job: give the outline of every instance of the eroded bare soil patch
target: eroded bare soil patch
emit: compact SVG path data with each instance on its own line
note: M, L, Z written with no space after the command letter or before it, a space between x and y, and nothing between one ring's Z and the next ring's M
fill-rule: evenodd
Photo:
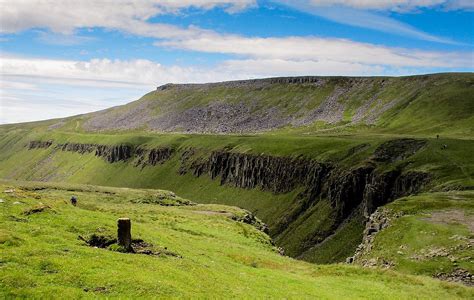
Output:
M432 212L430 217L424 218L424 220L435 223L440 224L451 224L456 223L461 224L466 226L470 229L471 233L474 233L474 215L467 215L464 211L460 210L448 210L446 211L440 211Z

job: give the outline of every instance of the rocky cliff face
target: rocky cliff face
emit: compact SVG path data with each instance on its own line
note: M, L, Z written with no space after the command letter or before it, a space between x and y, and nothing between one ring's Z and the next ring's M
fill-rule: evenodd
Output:
M258 188L275 193L285 193L293 190L298 187L304 187L305 191L299 196L308 198L314 201L322 197L329 199L334 207L338 209L341 218L345 218L357 207L362 203L367 217L378 207L396 198L418 192L429 179L428 174L420 172L411 172L403 173L401 169L380 173L375 171L377 165L368 163L367 165L348 170L341 169L327 163L321 163L302 158L278 157L263 155L246 154L223 151L216 151L211 153L207 160L197 160L190 164L187 170L181 170L182 174L190 171L196 176L207 175L212 179L219 179L222 185L228 185L248 189Z
M34 149L44 149L48 148L52 145L53 141L51 140L47 140L49 141L30 141L27 146L27 147L29 150Z
M118 145L86 144L82 143L65 143L55 145L55 150L74 152L81 154L85 154L94 153L95 156L100 157L110 163L137 159L136 166L140 165L145 166L149 165L154 166L157 164L162 163L170 159L174 151L172 148L166 147L162 147L150 149L142 148L124 144ZM28 145L28 149L49 148L53 143L53 141L30 141Z
M363 234L363 238L361 244L357 247L354 255L347 258L346 263L360 262L363 266L371 266L380 265L386 267L390 267L390 262L373 260L360 260L363 256L371 251L375 237L380 231L388 227L393 219L401 217L401 213L395 213L385 208L381 207L377 209L368 217Z
M121 161L125 161L131 158L135 149L131 146L127 145L115 145L111 146L109 145L91 144L69 143L64 144L58 144L56 148L62 151L67 151L81 153L79 154L93 153L97 156L102 158L106 160L107 162L112 163Z
M88 144L70 143L67 143L63 144L58 144L55 149L58 149L62 151L76 152L81 154L90 153L96 151L98 145L94 144Z
M194 175L199 176L203 174L208 174L213 180L219 177L222 185L226 184L247 189L258 188L276 193L285 193L294 189L299 186L316 185L320 185L326 175L332 166L301 158L277 157L266 155L253 155L236 153L224 151L216 151L211 153L209 159L204 161L198 161L190 166Z
M136 166L140 165L143 166L155 166L158 164L162 164L171 158L175 151L171 148L167 147L161 147L157 148L150 149L142 148L138 148L136 151L136 155L138 156L138 160Z
M103 158L110 163L118 162L121 161L125 161L131 158L132 157L134 148L132 146L126 145L109 146L105 145L98 145L96 149L95 155Z

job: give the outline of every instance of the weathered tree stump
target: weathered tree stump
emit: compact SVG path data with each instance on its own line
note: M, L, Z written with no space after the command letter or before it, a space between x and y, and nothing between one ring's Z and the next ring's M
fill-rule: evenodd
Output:
M125 250L131 252L132 250L131 244L132 240L131 235L131 222L129 218L119 218L118 221L118 232L117 241L118 245L122 246Z

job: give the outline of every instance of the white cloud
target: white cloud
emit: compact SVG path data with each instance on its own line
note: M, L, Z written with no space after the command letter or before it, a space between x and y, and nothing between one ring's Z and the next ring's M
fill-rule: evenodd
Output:
M43 31L37 31L38 35L36 39L43 43L52 45L71 46L87 43L95 40L96 38L77 35L64 34L47 32Z
M367 58L371 55L384 55L385 51L389 54L385 59L396 61L403 60L403 54L391 55L392 49L379 49L374 46L374 51L358 58L362 50L369 50L369 45L362 45L363 49L351 48L338 48L332 45L319 52L318 56L313 55L311 50L312 44L307 45L301 41L299 53L294 45L299 45L293 40L286 41L272 40L271 44L266 40L248 44L237 39L232 41L242 42L241 53L251 58L227 60L213 67L198 67L166 66L147 60L122 60L94 59L87 61L60 60L5 56L0 59L0 124L61 117L89 112L129 102L136 99L157 86L168 82L179 83L197 83L276 76L307 75L373 75L402 74L401 69L383 62L384 57L379 57L376 64ZM439 59L447 65L449 60L458 65L465 63L464 59L453 56L444 59L441 53L424 53L413 53L408 57L409 65L417 65L416 61L435 61ZM271 55L265 57L265 47L275 48ZM225 51L218 45L212 46L215 51ZM432 69L416 68L417 72ZM342 41L342 46L348 45L349 41ZM351 53L355 54L356 59L351 59ZM227 52L233 45L227 45ZM296 51L295 56L290 55L292 51ZM300 55L302 59L294 59Z
M139 0L120 0L108 1L86 0L51 0L47 1L33 0L17 0L8 2L1 0L0 7L2 14L0 21L0 32L16 32L31 28L48 28L55 32L66 34L77 28L90 27L98 27L113 28L133 32L131 25L145 25L147 20L154 16L167 13L175 13L183 9L191 7L202 9L211 9L217 7L223 7L229 12L236 12L252 6L256 4L255 0L155 0L151 1ZM178 29L172 26L164 27L159 27L154 28L148 27L154 30L156 35L162 34L167 35L166 29Z
M380 13L371 11L371 10L410 10L420 6L429 7L442 2L446 4L450 3L450 8L454 8L455 3L460 1L429 0L411 1L400 0L390 1L380 0L382 1L373 1L369 0L365 1L349 1L341 0L337 1L313 0L274 0L277 2L286 6L339 23L397 35L410 37L422 40L448 44L458 44L449 38L438 37L425 32ZM467 3L462 7L468 8Z
M127 87L138 86L152 88L162 83L206 82L245 78L251 76L294 75L330 75L382 74L395 68L417 68L422 70L432 68L473 68L473 53L434 51L427 51L399 48L393 48L341 39L330 39L311 37L251 38L234 35L221 35L213 33L208 36L193 38L165 40L156 45L210 53L225 53L239 56L242 58L224 61L214 67L169 66L143 59L124 60L94 59L86 61L28 58L4 54L0 59L0 70L2 78L18 78L31 77L40 78L43 82L54 83L60 82L66 85L110 87Z
M166 66L147 60L122 60L94 59L87 61L59 60L5 56L0 58L0 124L20 122L62 117L95 111L112 106L124 104L137 99L144 94L162 84L170 82L180 83L189 82L203 82L236 79L238 75L229 73L225 74L217 70L202 69L190 67Z
M96 59L85 61L32 58L14 56L3 53L0 59L0 123L7 123L51 118L88 112L128 102L164 83L196 83L275 76L306 75L382 75L399 74L405 69L420 71L436 68L473 68L473 53L416 50L400 48L393 48L341 39L310 37L253 38L227 34L222 34L192 26L185 28L167 24L148 22L151 17L167 13L178 13L182 10L191 7L206 9L221 7L231 13L256 5L256 0L165 0L145 1L140 0L94 1L90 0L38 1L15 0L7 4L5 0L0 0L0 32L16 32L31 28L44 28L50 31L40 33L38 38L47 43L73 45L88 41L88 38L72 35L75 29L101 27L123 31L131 34L159 39L155 45L202 52L232 54L238 57L209 67L169 66L143 59L124 60ZM449 42L419 31L386 17L376 15L358 9L394 10L433 6L436 0L414 1L349 1L312 1L315 6L325 6L337 3L348 6L365 15L334 13L328 10L320 10L316 13L333 20L355 26L360 26L404 34L427 40ZM443 7L451 9L467 8L472 2L460 0L456 1L436 1Z
M76 37L72 35L76 29L100 27L117 30L135 35L171 40L180 40L190 38L212 39L217 36L213 31L191 26L184 28L169 24L149 22L150 18L162 14L178 12L185 8L194 7L202 9L210 9L216 7L222 7L228 11L233 12L257 5L257 0L156 0L152 1L130 0L105 1L87 0L77 1L73 0L53 1L25 0L17 0L7 4L1 1L2 16L0 20L0 32L7 33L16 32L32 28L50 29L53 33L41 33L39 38L47 43L72 45L87 41L87 37ZM468 8L473 6L472 1L460 0L396 0L392 1L358 0L272 0L277 2L339 23L371 29L415 38L430 41L456 44L449 39L438 37L419 30L389 17L360 9L409 9L419 7L431 7L436 5L448 8Z
M144 59L123 60L97 59L92 59L88 61L61 60L49 59L28 58L12 56L5 56L0 58L0 67L2 79L9 78L37 78L43 82L54 83L61 83L66 85L83 86L108 87L127 87L140 86L141 89L146 87L151 89L157 85L170 82L184 83L185 82L206 82L218 80L228 80L236 77L230 75L224 76L215 71L204 68L173 66L166 66Z
M318 61L309 60L295 61L280 59L246 59L244 60L228 60L219 66L219 70L229 73L246 74L244 78L257 78L275 76L291 76L312 75L314 74L327 76L336 75L352 75L356 76L363 75L383 75L386 71L385 67L374 65L367 65L356 63L349 63L337 61L332 61L328 60Z
M310 60L315 61L326 61L372 65L427 67L464 67L473 65L472 53L466 53L426 51L400 48L393 48L364 43L355 42L350 40L307 37L261 38L251 38L234 35L216 35L193 38L169 40L154 43L158 46L164 46L210 53L224 53L248 56L263 59L280 59L298 61Z
M55 118L85 113L127 103L138 98L158 85L170 82L202 82L235 79L236 74L224 74L216 70L200 69L190 67L170 66L165 66L146 60L120 60L98 59L82 61L44 59L5 56L0 59L0 124Z
M316 6L335 6L339 5L343 6L347 6L359 9L391 10L399 11L414 10L412 9L439 7L447 9L474 9L474 2L470 0L309 0L308 3Z

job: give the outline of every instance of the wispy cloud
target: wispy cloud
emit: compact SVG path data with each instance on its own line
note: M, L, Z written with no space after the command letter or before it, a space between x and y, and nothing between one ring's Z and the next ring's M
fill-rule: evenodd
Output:
M311 14L339 23L373 30L428 41L449 44L459 44L448 38L435 36L417 29L411 26L401 22L381 13L363 9L364 8L379 8L398 7L405 7L407 6L395 5L398 1L336 1L334 2L346 5L331 5L329 1L290 0L275 0L279 3L295 9L301 11ZM439 1L424 1L434 3ZM402 2L409 2L407 1L399 1ZM404 3L407 5L410 3Z
M105 2L88 0L80 1L65 0L61 1L42 2L34 1L15 1L6 7L0 20L0 32L7 33L20 31L33 28L49 29L40 34L39 39L49 44L74 45L88 41L87 37L73 35L76 29L99 27L117 30L140 36L154 37L160 39L177 39L203 37L212 37L213 31L191 26L184 28L169 24L149 22L151 18L157 15L176 12L191 7L206 9L221 7L232 12L239 11L257 5L257 0L192 0L178 1L164 0L146 1L120 0L112 2ZM396 20L380 12L372 11L385 9L392 10L410 9L421 7L466 8L474 6L465 0L448 1L444 0L415 0L377 1L367 0L363 1L349 0L330 1L322 0L275 0L271 2L278 3L339 23L428 41L451 44L458 44L449 38L438 37Z
M89 112L129 102L138 98L145 93L164 83L197 83L276 76L303 75L397 75L404 74L404 70L411 68L410 73L430 71L439 66L469 66L468 58L461 55L432 52L423 52L405 53L401 50L388 49L352 44L348 41L325 45L326 41L280 40L245 40L234 38L234 40L221 40L218 44L206 45L212 48L205 48L205 40L196 45L203 51L238 52L231 49L240 49L239 54L248 57L223 61L215 66L199 67L173 65L167 66L144 59L124 60L96 59L85 61L45 59L11 56L0 57L0 123L10 123L61 117ZM355 52L355 59L334 59L338 57L352 57L353 49L359 47ZM313 53L319 46L321 50L316 57ZM269 56L266 48L274 49ZM378 57L378 60L370 60L370 57ZM298 45L299 49L290 45ZM347 55L347 51L351 51L351 55Z
M0 32L10 33L32 28L48 28L57 33L70 34L77 28L90 27L100 27L120 29L130 29L130 25L147 22L153 16L172 13L192 7L205 10L221 7L231 14L256 5L256 0L153 0L149 1L131 0L100 1L94 0L71 0L51 1L31 0L27 1L17 0L2 6L2 16L0 20Z
M353 40L310 37L257 38L253 38L234 35L222 35L214 34L210 36L199 36L195 38L177 39L172 39L156 42L155 45L211 53L223 53L247 56L262 59L280 59L298 61L311 60L316 62L323 61L328 61L353 64L351 63L370 65L382 65L394 67L417 67L421 68L436 67L446 67L450 68L473 66L472 52L427 51L421 50L389 47L352 41Z
M345 6L360 9L383 10L390 10L404 12L414 10L421 8L437 8L447 10L467 10L474 9L474 3L470 0L307 0L308 3L315 6Z
M77 35L55 33L47 31L37 31L37 40L43 43L51 45L68 46L74 46L94 41L96 39L92 37Z

